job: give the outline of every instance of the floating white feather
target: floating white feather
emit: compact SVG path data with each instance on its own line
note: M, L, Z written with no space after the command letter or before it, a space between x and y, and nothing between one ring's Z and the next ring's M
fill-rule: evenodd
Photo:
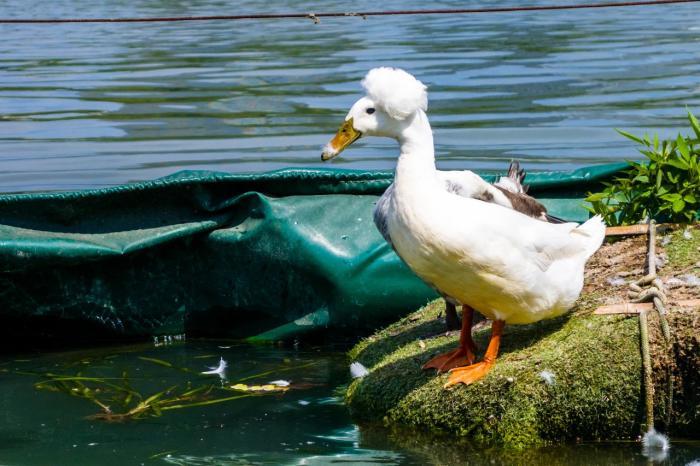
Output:
M362 82L368 96L376 105L382 109L392 118L403 121L418 110L427 111L428 102L427 87L413 76L402 69L386 67L379 67L369 71Z
M627 283L625 279L621 277L617 276L615 276L607 279L607 283L612 286L621 286L626 284Z
M360 378L365 376L369 374L369 372L365 366L358 362L353 362L350 366L350 371L353 378Z
M556 382L555 378L555 374L548 370L542 370L538 375L546 384L550 386L554 386Z
M220 360L219 365L215 367L210 367L210 370L208 371L201 372L201 374L206 375L218 375L223 378L224 374L225 376L225 371L227 367L227 363L221 356Z
M277 380L269 382L270 385L274 385L280 387L288 387L290 384L290 382L286 380Z

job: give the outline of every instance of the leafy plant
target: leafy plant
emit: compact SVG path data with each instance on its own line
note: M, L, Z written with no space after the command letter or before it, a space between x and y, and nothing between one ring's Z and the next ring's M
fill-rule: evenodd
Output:
M700 124L694 115L689 111L688 118L695 137L685 137L679 134L675 140L659 141L657 134L651 139L646 135L641 138L624 131L618 130L620 134L644 146L640 151L648 159L641 162L629 161L630 167L612 181L604 183L605 187L603 191L596 193L590 193L586 199L592 205L586 209L594 213L602 215L607 224L611 226L637 223L649 218L665 222L690 222L694 220L700 204Z

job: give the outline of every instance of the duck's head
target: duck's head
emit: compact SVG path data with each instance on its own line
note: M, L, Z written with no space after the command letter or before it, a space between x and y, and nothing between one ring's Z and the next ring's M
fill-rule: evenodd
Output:
M362 82L366 95L354 103L333 139L324 147L321 158L325 161L336 156L360 137L367 136L380 136L398 139L406 127L410 124L413 115L420 110L427 111L427 90L426 86L406 71L397 68L379 67L369 71Z

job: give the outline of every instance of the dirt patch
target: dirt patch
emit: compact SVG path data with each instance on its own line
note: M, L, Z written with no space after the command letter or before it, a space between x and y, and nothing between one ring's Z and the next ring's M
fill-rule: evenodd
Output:
M630 284L642 278L647 272L647 235L640 235L623 238L609 239L592 257L586 265L584 292L600 294L599 305L615 304L629 301L628 293ZM657 274L665 285L667 297L672 301L700 298L700 252L696 243L700 243L700 227L661 230L657 238L656 246L657 260ZM682 264L677 264L673 261L669 261L669 255L682 253L687 260ZM697 253L693 258L693 249Z

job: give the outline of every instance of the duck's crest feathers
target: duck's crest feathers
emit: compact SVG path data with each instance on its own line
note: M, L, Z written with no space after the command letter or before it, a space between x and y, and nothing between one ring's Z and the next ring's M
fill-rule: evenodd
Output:
M386 67L379 67L369 71L362 82L368 96L392 118L400 120L405 119L418 110L427 111L427 87L413 76L402 69Z

